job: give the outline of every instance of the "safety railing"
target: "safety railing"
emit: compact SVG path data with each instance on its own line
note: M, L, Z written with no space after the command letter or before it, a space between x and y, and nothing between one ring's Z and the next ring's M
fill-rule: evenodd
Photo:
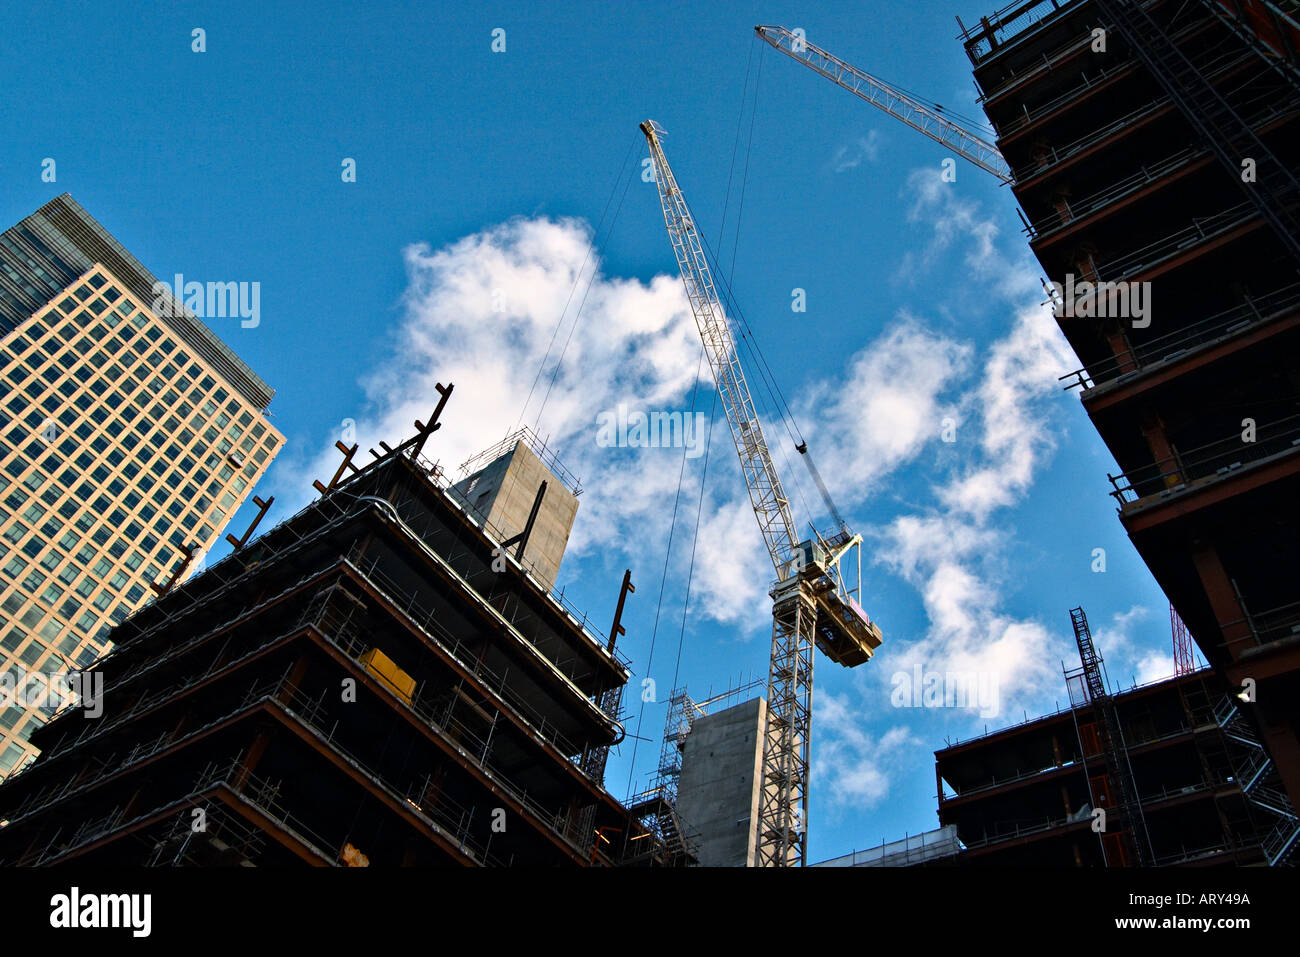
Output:
M1252 441L1244 441L1241 434L1235 434L1184 452L1175 449L1173 455L1161 458L1151 465L1108 477L1113 487L1111 493L1121 508L1225 478L1250 465L1300 449L1300 414L1257 427Z
M1044 21L1061 10L1073 6L1076 0L1039 0L1027 2L1019 0L1008 4L989 16L981 18L980 28L964 28L959 36L965 43L968 54L973 64L978 65L999 51L1014 39L1022 39L1022 35L1041 26Z
M1256 328L1262 324L1295 312L1300 306L1300 283L1294 283L1260 297L1243 296L1243 303L1229 308L1160 336L1138 343L1128 342L1126 354L1115 356L1061 376L1059 381L1067 381L1066 390L1080 388L1086 392L1100 385L1126 378L1185 357L1194 349L1219 343Z

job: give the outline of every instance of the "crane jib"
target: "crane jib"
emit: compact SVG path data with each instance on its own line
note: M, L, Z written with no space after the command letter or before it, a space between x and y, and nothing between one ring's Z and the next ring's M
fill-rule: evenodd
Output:
M798 543L788 498L783 490L735 346L735 342L691 214L660 145L655 125L650 120L640 126L647 139L665 220L687 296L690 303L741 462L751 500L770 557L781 578Z
M769 45L932 139L1008 184L1014 183L1014 176L997 146L957 122L941 106L924 103L895 86L852 65L808 41L801 31L792 31L780 26L755 26L755 33Z

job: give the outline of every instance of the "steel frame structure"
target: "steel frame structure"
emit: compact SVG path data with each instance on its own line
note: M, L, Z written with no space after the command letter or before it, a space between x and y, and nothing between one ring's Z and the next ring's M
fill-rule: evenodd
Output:
M1117 798L1122 817L1119 828L1108 827L1101 832L1103 853L1108 866L1144 866L1151 863L1151 851L1141 804L1134 780L1114 701L1107 689L1101 670L1101 656L1097 653L1083 607L1070 609L1071 623L1080 655L1081 669L1072 677L1082 677L1083 691L1092 706L1091 720L1081 717L1072 692L1071 702L1080 739L1080 752L1085 764L1087 755L1100 752L1105 764L1100 773L1088 772L1095 807L1099 806L1098 791L1106 794L1108 813L1114 810L1111 799ZM1084 738L1097 742L1097 750L1090 750ZM1067 673L1067 685L1072 676Z
M1097 6L1167 94L1259 214L1274 231L1293 258L1300 262L1300 220L1291 207L1300 191L1300 179L1284 165L1189 58L1177 47L1163 28L1142 5L1129 0L1096 0ZM1258 177L1249 182L1243 176L1243 163L1255 163Z

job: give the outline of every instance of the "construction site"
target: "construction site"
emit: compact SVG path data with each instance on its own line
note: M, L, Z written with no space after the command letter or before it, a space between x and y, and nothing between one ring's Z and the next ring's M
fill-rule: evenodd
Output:
M105 865L374 866L621 864L663 862L665 850L601 785L608 748L620 738L618 695L630 672L611 641L553 597L546 581L556 572L576 505L576 493L519 436L497 449L461 483L452 486L421 453L442 407L415 437L358 468L350 450L318 501L134 616L98 669L118 692L101 721L60 719L41 730L42 758L6 783L0 850L8 864L52 865L82 861Z
M818 471L806 439L792 445L820 499L817 515L795 515L794 477L777 460L774 416L793 419L779 391L764 408L767 374L722 268L670 164L658 122L640 123L668 243L737 458L720 451L721 468L739 468L769 564L757 570L772 611L766 674L702 696L674 686L650 782L617 797L605 780L611 753L632 737L628 706L639 666L620 646L635 571L608 583L608 629L596 626L558 587L583 488L541 436L525 427L451 470L438 460L438 431L463 397L450 384L398 445L336 443L337 470L315 482L316 499L286 520L259 532L268 501L222 559L186 578L184 566L111 632L112 650L87 669L109 689L102 716L67 707L32 734L41 755L0 784L0 865L319 867L1288 867L1300 853L1300 294L1300 29L1294 4L1252 0L1023 0L957 26L993 136L841 59L795 29L760 24L754 38L809 69L782 82L831 83L924 136L1011 191L1053 315L1079 366L1059 372L1117 465L1095 484L1168 601L1175 674L1122 690L1110 679L1079 595L1061 595L1059 626L1079 655L1061 674L1069 705L966 741L928 742L916 757L935 761L935 828L820 861L808 860L815 662L858 670L906 639L870 616L871 557Z

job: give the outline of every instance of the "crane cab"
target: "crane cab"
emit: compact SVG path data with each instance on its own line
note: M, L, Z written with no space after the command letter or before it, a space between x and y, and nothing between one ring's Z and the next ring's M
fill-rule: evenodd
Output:
M860 537L845 533L842 540L834 538L829 542L819 538L802 541L792 551L791 557L782 567L784 574L774 587L772 597L777 604L805 590L813 600L816 607L815 637L818 648L830 658L845 667L855 667L868 661L883 641L881 630L868 616L844 585L840 561L849 550L860 545Z

